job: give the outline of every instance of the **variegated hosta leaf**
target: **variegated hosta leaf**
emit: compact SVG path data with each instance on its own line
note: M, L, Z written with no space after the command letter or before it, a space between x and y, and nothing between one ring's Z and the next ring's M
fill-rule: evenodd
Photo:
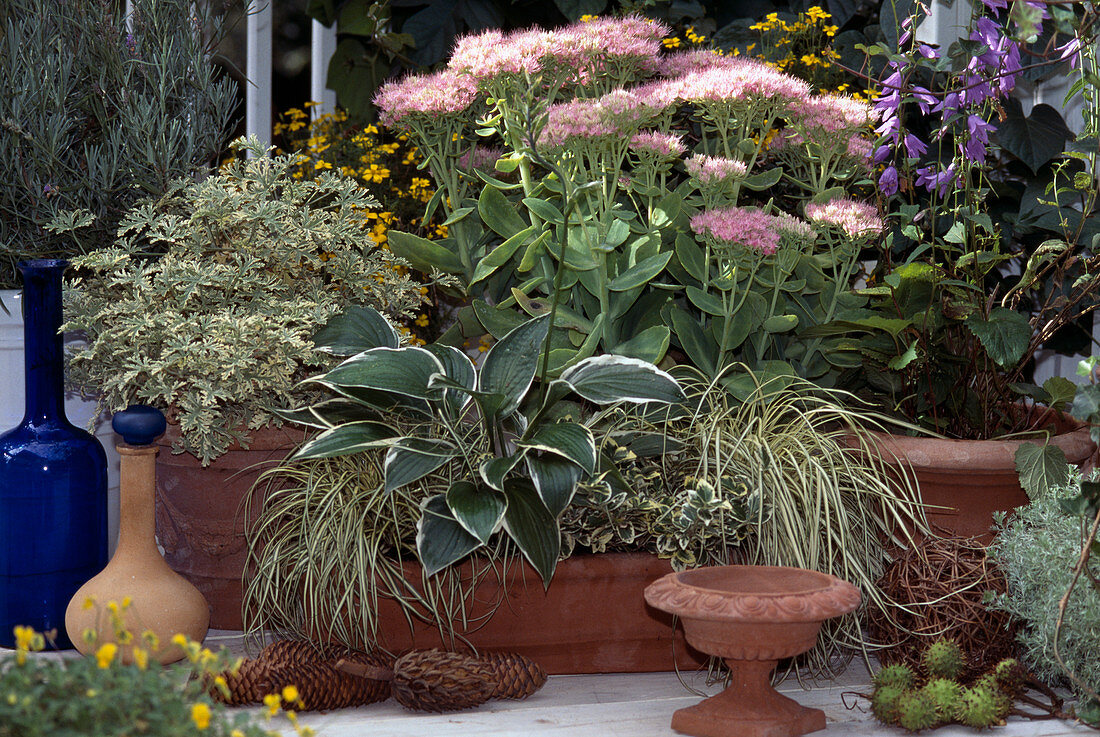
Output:
M446 494L446 502L456 520L460 525L483 543L487 543L491 535L495 532L505 513L505 498L497 491L484 487L480 488L467 481L458 481L451 485Z
M394 429L382 423L369 421L348 423L328 430L313 438L296 450L290 459L299 460L336 457L362 451L367 449L385 447L390 445L399 438Z
M504 519L504 528L523 554L543 579L544 585L548 586L554 572L560 551L560 534L557 521L542 502L532 483L526 479L509 478L505 483L504 493L507 503Z
M549 315L529 320L510 331L487 352L480 374L480 390L490 394L501 394L504 400L496 407L482 406L491 417L498 418L511 414L518 408L534 378L540 353L549 328Z
M649 363L628 357L606 354L586 359L564 372L558 380L570 386L577 394L597 404L606 404L619 401L675 403L684 400L684 394L678 383L672 376Z
M323 383L338 386L356 387L388 392L424 399L431 399L439 396L436 391L429 389L429 379L435 373L444 373L444 367L432 353L419 347L394 348L377 348L353 356L331 370L321 378Z
M443 366L446 377L452 381L468 390L477 390L477 375L475 367L467 355L454 347L435 344L430 344L424 348L432 353ZM454 389L448 389L443 392L443 401L448 408L452 417L457 417L470 400L470 396Z
M384 464L385 490L391 491L421 478L435 470L451 459L460 455L459 450L452 444L446 440L411 437L402 437L392 444L386 455Z
M567 508L572 500L583 472L578 465L562 457L550 454L537 455L527 454L526 461L528 471L539 495L551 514L556 518Z
M577 464L589 474L595 473L596 453L594 438L590 430L585 426L570 422L560 422L541 425L532 432L527 439L518 444L522 447L548 452L561 456Z
M420 519L417 525L417 555L427 575L432 575L455 563L482 545L481 541L464 528L455 518L448 505L445 496L441 494L430 497L424 502Z
M353 305L346 308L344 312L332 317L313 337L313 342L318 350L340 356L348 356L379 347L398 348L401 341L396 330L377 310L363 306Z
M488 486L497 490L503 490L504 479L508 472L512 470L525 455L524 450L510 455L492 458L480 464L479 473Z

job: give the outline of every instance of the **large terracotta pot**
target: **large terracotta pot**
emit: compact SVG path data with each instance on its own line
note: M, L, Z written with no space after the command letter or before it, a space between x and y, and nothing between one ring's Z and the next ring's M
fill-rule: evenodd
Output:
M668 561L643 553L610 553L595 555L579 555L560 562L549 588L545 590L538 575L527 563L510 567L505 597L491 618L474 623L462 636L479 649L516 651L533 659L551 674L635 672L661 672L678 668L695 669L705 662L706 657L686 645L681 627L675 629L673 616L649 606L642 597L646 586L672 571ZM382 600L378 612L384 645L392 650L446 646L438 630L418 621L412 631L396 603ZM473 596L477 603L467 612L470 620L477 619L491 609L485 602L497 602L501 589L496 578L480 583ZM420 581L419 566L409 565L407 575L411 580ZM468 576L468 563L462 569Z
M929 506L925 511L934 531L944 534L979 537L985 543L992 539L991 527L995 511L1010 511L1030 501L1020 485L1015 465L1015 452L1025 442L1042 443L1042 439L984 440L959 440L900 436L872 431L870 435L882 458L889 464L910 469L919 487L922 501ZM1097 448L1090 439L1088 427L1059 415L1055 420L1056 433L1049 443L1063 450L1069 462L1079 466L1086 462Z
M211 606L210 628L242 630L242 577L247 555L244 533L246 519L256 520L263 500L258 495L249 509L242 508L246 495L261 473L277 464L305 439L304 431L287 426L254 430L247 450L235 445L205 468L190 453L172 454L170 447L178 437L178 425L169 424L167 433L157 442L160 448L156 461L156 534L169 565L196 586Z

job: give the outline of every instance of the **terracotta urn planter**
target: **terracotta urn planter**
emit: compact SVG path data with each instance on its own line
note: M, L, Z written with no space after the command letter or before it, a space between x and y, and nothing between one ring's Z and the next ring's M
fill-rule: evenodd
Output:
M646 586L672 571L668 561L647 553L607 553L596 555L580 555L561 561L549 587L545 590L538 575L526 562L509 566L503 589L495 576L487 576L475 589L467 614L468 627L457 627L457 640L445 639L436 627L416 620L411 629L405 615L392 600L380 599L377 608L380 644L393 651L462 645L463 639L479 649L515 651L531 658L551 674L653 672L697 668L706 662L706 656L688 647L671 614L647 605L641 595ZM406 563L406 578L420 584L420 566ZM469 575L470 563L461 566L462 575Z
M994 511L1010 511L1030 501L1020 485L1015 465L1015 452L1025 442L1042 443L1041 439L983 440L960 440L902 436L871 432L870 438L882 458L892 466L909 469L918 484L922 501L930 507L924 510L933 529L943 535L976 536L986 543L992 540L991 528ZM1096 445L1090 440L1088 427L1059 415L1055 420L1056 433L1050 440L1051 444L1062 449L1070 463L1080 466L1096 451Z
M824 711L804 707L773 690L769 677L779 659L792 657L813 648L823 621L853 611L860 603L860 593L854 586L827 574L795 568L758 566L725 566L703 568L666 575L645 589L645 599L651 605L681 618L688 642L701 651L724 658L732 673L728 689L695 705L675 712L671 723L674 730L700 737L788 737L826 728Z
M187 453L173 454L170 447L178 437L178 425L169 424L167 432L157 442L160 449L156 459L156 535L169 565L193 584L205 597L211 608L210 628L242 630L242 579L247 554L244 533L246 519L255 520L263 500L257 495L249 509L242 508L248 492L261 473L277 464L305 439L305 431L287 426L252 431L248 450L235 445L208 466L203 467L198 459Z

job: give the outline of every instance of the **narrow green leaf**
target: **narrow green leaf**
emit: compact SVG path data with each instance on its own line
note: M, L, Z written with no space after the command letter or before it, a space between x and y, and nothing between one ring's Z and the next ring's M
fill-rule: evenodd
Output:
M609 291L620 292L644 285L658 275L665 267L672 256L672 252L665 252L646 259L638 263L609 281L607 287Z
M428 576L433 575L456 562L481 546L481 542L458 522L448 506L444 495L440 494L428 498L422 505L421 517L417 525L417 555Z
M508 262L519 248L536 232L536 226L529 226L514 235L499 245L479 261L475 268L473 276L470 282L470 286L486 278Z
M497 186L487 186L482 191L478 200L478 210L482 220L488 227L502 237L508 239L529 226L518 214L511 203Z
M468 481L458 481L451 485L446 494L446 502L455 520L465 529L482 543L487 543L503 519L506 504L503 497L491 489L480 489Z
M693 286L687 286L685 292L692 304L704 312L717 316L726 316L726 308L721 299L708 292Z
M387 234L387 243L393 253L406 259L415 269L429 274L434 267L441 271L449 273L460 273L464 270L462 263L456 254L443 246L415 235L394 230L390 230Z
M522 201L529 210L543 220L557 225L564 224L565 220L561 210L554 205L547 201L536 197L525 197Z
M451 215L444 221L443 225L448 226L452 225L465 219L469 214L473 212L475 208L471 207L460 207L453 211Z
M540 575L546 587L552 578L560 552L560 533L557 521L541 500L536 489L529 480L512 478L506 481L504 492L507 503L504 519L504 528L526 558Z

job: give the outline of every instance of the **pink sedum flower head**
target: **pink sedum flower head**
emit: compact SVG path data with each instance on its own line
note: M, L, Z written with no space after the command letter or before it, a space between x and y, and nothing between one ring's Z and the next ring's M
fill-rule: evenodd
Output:
M726 69L739 67L750 61L738 56L725 56L708 49L697 49L665 55L660 61L657 72L663 77L670 78L680 77L693 72L707 71L713 69Z
M447 70L431 74L406 76L403 80L385 83L373 99L380 112L380 121L387 126L401 125L414 116L433 118L464 112L478 97L477 85L470 76Z
M800 98L790 105L790 122L806 129L814 129L832 132L849 131L867 126L875 119L871 105L848 96L831 94Z
M448 64L449 69L466 72L482 84L505 74L536 74L559 66L573 71L575 81L586 82L593 71L598 72L609 63L628 63L648 72L656 69L661 46L660 39L668 33L668 27L635 15L622 18L602 18L574 24L554 31L546 31L536 28L504 34L497 29L462 37L456 44Z
M702 155L697 154L685 160L685 167L689 175L705 185L710 185L726 181L730 181L746 176L747 168L743 162L727 158Z
M637 128L655 118L658 112L648 105L631 90L615 90L597 99L580 99L553 105L548 109L547 123L539 139L540 145L551 147L562 146L574 139L596 139L604 137L630 137Z
M479 169L485 171L493 171L497 160L504 156L504 149L497 147L475 145L468 151L461 156L458 161L459 167L464 170Z
M763 98L778 98L790 101L803 99L810 95L810 87L806 82L773 69L762 63L747 59L742 65L689 73L678 79L681 85L679 93L682 99L689 102L719 102L740 100L752 97Z
M631 150L642 153L647 153L666 158L675 158L683 155L686 151L686 147L683 143L681 136L673 134L665 134L658 131L646 131L634 135L631 139L629 146Z
M756 208L729 207L704 211L691 218L690 224L693 231L698 235L712 238L724 244L743 246L769 256L776 252L784 238L804 241L811 240L817 235L808 224L788 214L769 215Z
M825 226L836 226L851 238L877 235L883 231L884 223L876 208L871 204L847 198L838 198L823 204L815 203L808 204L805 209L806 216L812 223Z

